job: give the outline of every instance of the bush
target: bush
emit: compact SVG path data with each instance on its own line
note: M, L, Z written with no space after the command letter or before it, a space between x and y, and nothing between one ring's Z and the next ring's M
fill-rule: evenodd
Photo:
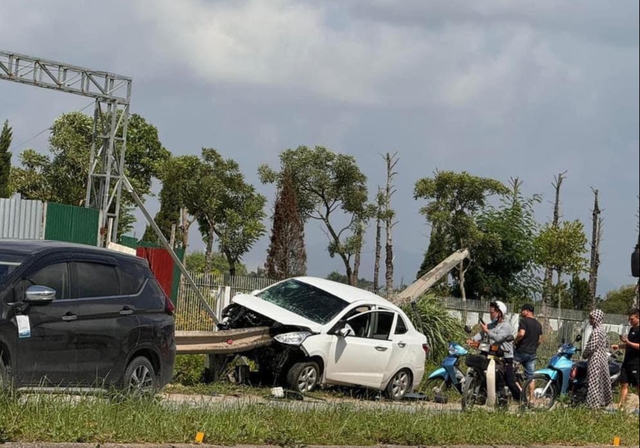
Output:
M191 355L177 355L174 370L174 381L185 386L192 386L198 384L203 380L205 369L206 355L202 354L193 354Z
M426 336L430 349L429 358L438 362L448 355L448 345L451 340L460 343L465 341L467 337L464 331L464 328L459 319L450 315L442 302L432 295L424 295L416 303L416 314L410 305L406 305L402 308L409 317L416 328Z

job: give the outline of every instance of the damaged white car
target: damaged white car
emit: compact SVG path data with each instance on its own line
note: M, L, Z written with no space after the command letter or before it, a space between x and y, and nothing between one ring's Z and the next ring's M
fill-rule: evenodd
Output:
M233 329L268 326L273 340L271 344L246 354L258 363L261 375L273 384L284 382L295 391L307 392L322 384L360 386L384 391L388 398L400 400L420 383L424 373L425 358L428 348L425 336L417 331L401 309L375 294L350 286L323 279L310 277L297 277L280 282L260 291L237 295L223 312L220 329Z

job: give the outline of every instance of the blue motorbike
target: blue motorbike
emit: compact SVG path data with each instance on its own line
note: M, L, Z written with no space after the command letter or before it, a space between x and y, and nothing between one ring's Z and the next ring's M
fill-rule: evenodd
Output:
M460 358L468 354L468 351L461 345L454 342L450 342L448 348L449 355L441 362L441 366L429 375L424 389L428 398L439 403L447 403L448 399L447 391L455 390L457 393L462 394L465 376L458 366Z
M580 350L572 343L562 343L557 352L550 360L546 368L535 371L533 376L523 384L521 399L523 406L529 409L538 410L551 409L560 396L568 396L570 405L575 406L585 403L587 394L587 361L572 362L572 357ZM609 360L609 370L612 387L618 381L621 369L621 364L612 355ZM577 335L575 342L580 341L581 337Z

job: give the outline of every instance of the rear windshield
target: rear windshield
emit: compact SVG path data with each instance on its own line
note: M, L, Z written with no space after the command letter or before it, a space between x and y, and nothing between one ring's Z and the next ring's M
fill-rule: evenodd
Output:
M325 324L329 322L344 309L348 306L347 302L318 288L296 280L288 280L277 284L257 294L257 296L264 300L319 324Z
M1 281L24 262L25 258L23 257L12 255L0 255L0 281Z

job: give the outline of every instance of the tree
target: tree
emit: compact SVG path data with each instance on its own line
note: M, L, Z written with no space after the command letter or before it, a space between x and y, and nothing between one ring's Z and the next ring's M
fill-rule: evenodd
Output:
M589 310L592 305L590 294L590 288L589 281L584 279L580 278L578 274L573 274L569 286L568 294L570 298L572 307L575 310Z
M7 120L5 120L2 130L0 133L0 198L7 198L11 196L10 180L11 164L11 155L10 148L12 141L12 129L9 125Z
M553 217L551 226L555 228L558 226L560 217L560 191L563 180L566 178L566 170L556 176L552 185L555 191L555 197L553 211ZM543 266L545 270L543 281L542 297L543 301L543 315L546 315L546 305L551 299L551 293L553 278L552 280L553 270L550 266Z
M636 285L626 285L628 286L623 286L615 290L609 291L606 295L604 301L599 302L598 306L606 313L615 314L627 314L631 308L633 308L635 297L635 291Z
M550 267L556 274L557 281L556 284L556 305L560 310L562 307L562 295L560 286L564 274L576 275L586 271L587 265L586 259L583 256L586 251L587 238L584 233L583 225L579 220L560 222L557 227L547 224L542 229L535 242L536 250L536 260L540 265Z
M508 188L498 180L474 176L466 172L458 173L451 171L436 171L433 178L424 178L417 181L414 190L414 199L425 199L429 202L420 210L432 227L432 234L436 232L436 237L444 240L442 245L447 248L447 256L456 250L467 248L472 249L481 241L483 235L476 225L475 218L480 211L485 207L488 197L497 194L503 195L508 193ZM464 277L468 266L463 260L458 268L458 281L462 299L466 300ZM435 266L426 266L422 263L426 272ZM431 257L428 252L424 258Z
M374 262L373 287L375 293L378 293L379 289L379 276L381 252L381 232L384 209L384 197L379 187L376 197L376 206L375 239Z
M92 136L92 118L79 112L74 112L60 116L53 122L49 139L49 148L50 156L39 154L32 150L25 150L20 157L22 167L13 169L11 175L11 181L15 189L26 198L82 206L86 199L86 185L88 177L90 152ZM125 172L136 191L141 197L151 192L152 177L157 177L160 166L171 154L161 145L156 128L137 114L133 114L129 119L127 146L125 157ZM130 229L134 220L131 212L134 202L128 193L123 190L119 231L120 235Z
M196 218L207 244L207 252L212 254L213 234L218 238L220 251L225 255L229 264L229 274L235 276L235 266L250 248L265 232L265 227L262 221L265 216L264 209L266 199L255 191L254 187L246 183L237 163L231 159L225 159L213 148L202 148L202 161L187 159L193 170L177 179L185 205L190 214Z
M279 191L275 202L271 237L266 264L267 277L278 280L282 280L287 278L306 274L306 252L304 240L304 225L298 212L297 202L291 174L287 172L284 176L282 187Z
M469 270L468 276L474 279L476 293L485 298L494 298L515 304L532 300L534 295L539 292L539 283L534 261L535 251L534 241L538 230L538 224L535 219L533 207L542 200L538 194L526 199L521 193L522 181L517 178L509 180L511 189L508 195L502 196L499 207L489 206L476 218L479 231L484 235L474 251L474 262Z
M323 147L317 146L313 149L301 146L294 150L288 149L280 154L281 169L278 173L265 164L259 167L259 175L263 183L275 183L281 188L285 173L289 171L292 175L300 215L304 223L309 219L314 219L322 222L329 238L328 250L331 257L338 255L344 264L347 277L355 281L352 263L353 257L362 248L362 239L358 234L361 228L373 215L373 208L367 202L366 176L361 172L352 156L337 154ZM346 216L348 222L344 225L337 225L336 213Z
M599 247L602 236L602 218L600 218L601 210L599 209L598 196L599 193L597 189L592 189L594 196L594 206L592 212L592 235L591 244L590 265L588 285L589 287L589 295L592 307L595 308L596 302L597 278L600 261Z
M394 170L398 161L397 152L392 155L387 152L384 157L386 167L386 183L384 193L382 218L385 223L385 232L386 236L385 251L385 264L386 270L385 274L386 290L386 294L387 298L391 297L393 293L393 282L394 266L392 230L396 223L393 221L395 217L395 213L391 206L391 200L396 191L393 183L393 179L397 173Z

